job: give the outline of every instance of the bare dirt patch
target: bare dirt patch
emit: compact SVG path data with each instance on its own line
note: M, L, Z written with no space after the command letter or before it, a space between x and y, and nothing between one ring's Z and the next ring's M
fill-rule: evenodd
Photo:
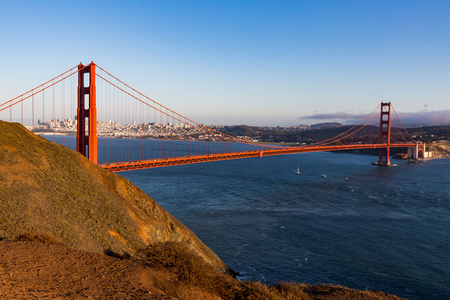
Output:
M153 278L159 277L158 273L142 265L126 259L120 259L100 254L68 249L59 245L45 244L24 241L14 242L0 241L0 299L78 299L82 298L97 299L174 299L161 291L153 285Z

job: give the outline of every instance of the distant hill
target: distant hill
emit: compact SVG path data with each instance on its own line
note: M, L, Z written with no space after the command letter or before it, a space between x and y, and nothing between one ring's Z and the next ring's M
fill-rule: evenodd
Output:
M445 140L450 140L450 126L425 126L423 127L407 128L408 132L413 136L419 138L424 141L427 142L447 139Z
M320 123L311 125L310 127L313 129L319 129L332 128L342 126L342 124L337 122L327 122L323 123Z
M92 163L80 154L67 148L49 141L32 133L19 124L0 121L0 239L13 240L24 234L46 234L54 237L70 248L93 252L135 256L140 250L153 243L173 241L183 243L217 268L226 269L225 264L186 227L137 187L121 176L107 171Z

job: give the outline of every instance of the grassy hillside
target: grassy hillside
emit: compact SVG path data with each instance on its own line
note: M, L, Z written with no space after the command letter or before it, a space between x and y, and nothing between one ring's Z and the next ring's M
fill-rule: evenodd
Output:
M170 241L181 242L187 245L207 261L217 267L225 269L224 263L189 230L137 187L121 176L106 171L90 162L78 153L51 142L28 131L19 124L0 121L0 239L12 240L27 233L52 235L66 246L75 249L101 253L114 253L118 255L137 255L138 251L153 243Z

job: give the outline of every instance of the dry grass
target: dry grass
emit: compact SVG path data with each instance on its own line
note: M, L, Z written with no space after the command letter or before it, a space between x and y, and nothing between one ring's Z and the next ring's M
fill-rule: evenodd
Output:
M297 284L291 283L279 284L272 287L266 285L259 282L241 281L227 274L223 274L202 259L184 244L173 242L166 242L162 243L157 243L150 246L142 252L145 264L150 267L158 270L167 272L167 280L159 280L159 287L165 292L170 295L182 299L198 299L193 297L193 293L198 296L198 290L202 291L217 299L247 299L276 300L280 299L299 300L303 300L310 299L307 294L302 291L302 286Z
M374 299L389 299L396 300L401 298L380 292L353 290L345 287L329 285L315 285L286 282L280 283L270 286L260 282L240 281L228 274L222 273L207 263L185 244L174 242L161 242L152 245L142 251L143 263L163 275L153 279L160 289L169 295L182 300L192 299L263 300L301 300L324 299L340 299L344 300L355 299L365 300Z
M45 244L63 245L62 241L47 233L38 234L32 233L26 233L17 237L16 241L26 241L37 242Z
M295 300L299 299L306 300L311 299L311 298L305 291L306 284L300 284L293 282L281 282L283 283L278 283L273 286L272 289L274 289L279 293L282 298L282 299L291 300Z
M378 291L356 290L351 289L346 287L335 285L317 285L303 284L303 291L309 295L310 295L312 299L323 300L321 299L349 300L347 299L358 300L396 300L403 299L396 296L383 293Z

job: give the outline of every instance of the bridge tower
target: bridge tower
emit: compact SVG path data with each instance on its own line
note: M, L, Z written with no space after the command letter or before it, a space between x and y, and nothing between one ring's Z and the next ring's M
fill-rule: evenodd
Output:
M386 148L379 148L379 154L378 165L382 165L387 166L391 165L390 162L390 143L391 121L391 102L383 103L382 101L381 106L380 120L379 131L379 144L386 144Z
M97 164L97 121L96 98L95 73L95 65L92 61L89 65L85 66L80 63L78 67L78 97L77 120L77 151L89 159L93 163ZM87 132L86 129L86 124L87 126Z

